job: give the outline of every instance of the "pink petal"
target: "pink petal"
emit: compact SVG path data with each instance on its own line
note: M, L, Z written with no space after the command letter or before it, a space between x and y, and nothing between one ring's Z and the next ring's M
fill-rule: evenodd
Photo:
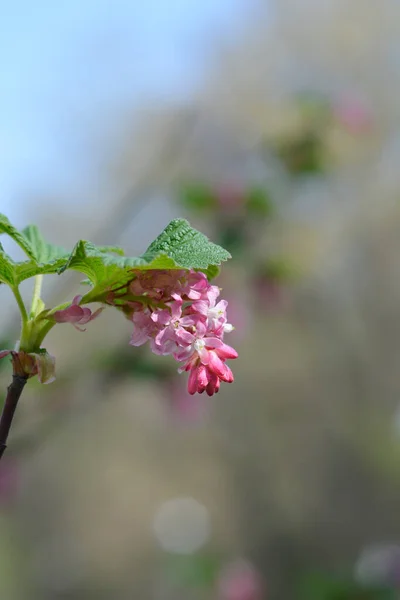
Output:
M225 367L225 373L223 377L221 377L221 380L228 383L232 383L234 381L234 377L232 372L230 368L226 365L224 365Z
M217 355L214 351L210 351L208 352L209 356L209 366L210 370L216 374L219 378L225 380L226 371L228 368Z
M166 309L161 309L163 310L157 310L152 313L151 318L154 322L158 323L161 325L166 325L170 323L171 319L171 315L170 311Z
M178 342L182 342L186 345L188 345L192 344L194 336L191 333L180 327L175 332L175 337L177 338Z
M215 306L215 302L218 297L220 294L220 288L217 286L210 286L210 287L207 291L207 297L210 304L210 308Z
M90 321L92 316L92 313L90 309L86 307L82 307L83 314L82 315L81 319L79 320L79 324L84 324Z
M146 332L138 328L136 329L135 329L131 337L129 344L135 346L140 346L144 344L148 339Z
M83 309L75 304L72 304L67 308L63 310L57 311L53 314L54 319L59 323L71 322L70 323L79 321L83 314Z
M196 327L197 337L203 337L205 334L207 330L207 326L202 321L198 321L196 324Z
M214 373L210 372L209 375L209 382L206 388L206 392L208 396L212 396L214 393L218 393L220 385L220 379Z
M197 371L198 369L199 368L195 367L191 369L188 380L188 393L192 395L196 393L197 389Z
M200 360L203 365L208 365L210 360L209 354L211 353L205 348L204 348L200 350L199 349L198 353Z
M225 360L228 359L234 359L238 357L238 354L235 349L228 345L218 338L211 337L209 338L204 338L205 343L207 348L211 348L215 349L216 354L221 358Z
M182 302L181 302L176 301L171 304L171 315L173 320L177 319L181 316L182 310Z
M225 300L221 300L214 306L215 310L220 311L222 311L225 315L226 310L228 306L228 302Z
M238 357L238 355L237 351L233 348L226 344L223 344L220 348L216 348L216 352L220 358L225 359L234 359Z
M186 316L179 319L180 325L184 327L188 327L193 326L197 324L198 320L195 315L190 315L192 316Z
M163 343L164 339L166 336L167 330L165 329L163 329L159 331L155 337L155 343L159 346L161 346Z
M198 368L197 381L197 390L199 393L203 393L206 389L209 382L208 373L207 369L204 365L200 365Z
M199 300L201 299L203 294L202 293L201 291L196 291L198 290L191 289L187 294L188 298L194 300Z
M92 312L91 320L93 320L99 316L103 311L105 307L99 307L93 314Z
M188 361L189 359L193 359L193 360L198 358L197 352L194 352L192 347L188 347L190 348L185 348L184 350L177 352L176 351L173 355L174 359L178 361L179 362L184 361Z
M204 343L205 341L207 347L210 348L219 348L224 345L224 343L221 339L214 337L207 337L205 338L204 339Z
M203 300L200 300L193 302L192 307L195 311L205 316L207 315L209 307L209 303L207 301Z
M156 344L156 340L150 340L151 349L155 354L164 356L167 355L172 354L177 347L177 345L174 340L169 339L165 339L161 345Z

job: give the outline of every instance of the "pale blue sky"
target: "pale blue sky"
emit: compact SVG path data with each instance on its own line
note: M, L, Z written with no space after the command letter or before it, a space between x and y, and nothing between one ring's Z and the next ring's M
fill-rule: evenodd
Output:
M251 4L250 0L70 0L64 3L50 0L0 0L0 210L18 216L25 197L31 193L79 186L90 170L91 160L85 149L85 140L101 127L102 117L108 113L112 115L149 95L169 99L190 93L204 71L213 41L219 36L229 37L239 30Z

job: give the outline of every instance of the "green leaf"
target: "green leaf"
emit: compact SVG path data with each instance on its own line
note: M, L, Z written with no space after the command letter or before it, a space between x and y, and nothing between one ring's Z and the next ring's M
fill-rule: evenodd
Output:
M163 254L173 260L176 266L191 269L206 270L211 265L219 265L224 261L228 260L231 256L225 249L211 242L205 235L194 229L190 225L185 219L174 219L149 247L142 257L149 262Z
M63 257L45 264L39 264L34 261L27 261L15 263L15 284L19 285L22 281L40 274L58 274L60 269L65 265L69 256L68 254Z
M18 262L14 262L4 251L0 245L0 281L12 286L18 285L24 280L39 274L44 274L57 273L62 266L66 263L69 257L70 253L63 248L46 242L36 226L30 225L20 232L12 226L6 217L0 214L0 233L5 233L14 239L25 252L31 260Z
M93 290L86 296L86 300L118 286L122 286L132 279L132 270L169 269L177 269L181 268L201 270L211 277L216 275L218 271L218 264L230 258L230 254L225 250L209 241L207 237L190 227L188 222L179 218L171 222L156 240L149 247L141 257L129 257L121 256L122 251L118 248L98 247L88 241L82 240L78 242L68 260L59 268L59 274L68 269L76 270L86 275L93 286Z
M96 246L97 250L103 253L105 253L110 254L108 253L116 254L120 256L124 256L125 254L124 250L122 248L114 246Z
M56 274L65 265L70 255L70 253L63 248L45 241L45 240L35 225L30 225L23 230L22 234L30 244L33 256L32 260L15 263L15 282L17 285L24 280L40 274Z
M180 219L172 221L141 257L125 257L122 248L111 246L96 246L88 241L82 240L77 243L71 254L59 246L46 242L36 226L30 225L21 232L14 228L4 215L0 215L0 233L5 233L11 236L27 254L30 260L15 263L0 246L0 282L13 286L18 285L24 280L40 274L61 273L70 268L85 274L94 289L90 292L92 296L125 284L132 278L132 269L175 269L184 268L204 271L210 280L218 274L221 262L230 258L230 253L209 241L207 237L190 227L187 221Z
M202 269L203 273L204 272L208 279L210 281L219 275L220 271L220 267L216 265L208 265L210 266L206 269Z
M15 285L15 271L16 265L12 259L4 252L3 248L0 243L0 282L5 283L11 286Z
M35 255L30 242L28 238L21 232L13 226L5 215L0 213L0 234L3 233L9 235L21 248L30 259L35 259Z
M81 240L76 245L68 260L58 271L61 273L68 269L76 270L86 275L93 286L106 286L110 287L116 284L122 285L132 278L131 269L146 265L146 262L140 258L130 258L103 251L102 247L96 246L89 241Z
M63 248L46 242L40 232L37 226L33 225L30 225L22 231L23 236L27 239L30 244L33 254L32 258L38 263L43 265L51 263L61 258L68 259L69 253Z

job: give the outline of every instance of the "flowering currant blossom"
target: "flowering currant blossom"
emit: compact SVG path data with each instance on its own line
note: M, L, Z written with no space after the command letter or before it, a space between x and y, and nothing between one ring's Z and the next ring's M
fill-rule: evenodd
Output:
M191 344L193 336L185 327L191 329L195 327L200 317L193 315L182 316L182 300L175 300L170 303L169 308L153 312L151 318L160 328L156 335L152 344L152 350L157 354L170 354L178 350L182 345L186 346Z
M225 360L237 358L237 352L232 348L223 342L221 338L215 337L211 337L209 334L213 335L213 330L208 329L205 323L199 322L196 328L196 333L192 335L192 342L179 352L174 354L174 358L179 361L183 361L183 364L178 371L189 371L188 390L190 394L206 392L210 396L219 391L220 381L231 383L234 379L231 369L225 364ZM223 332L220 328L220 336Z
M229 332L233 329L232 325L227 323L226 310L229 303L225 300L220 300L216 305L216 300L221 292L217 286L210 286L209 290L206 293L206 299L201 299L192 303L192 310L201 314L206 320L206 324L210 331L218 332L221 330L224 332Z
M156 354L170 355L181 364L178 372L189 371L188 390L190 394L206 392L210 396L219 391L221 381L231 383L234 378L231 370L225 363L227 359L237 358L237 351L223 342L224 334L232 331L233 327L227 322L226 311L227 303L224 299L217 302L220 292L219 288L210 284L203 273L191 271L154 271L137 272L137 276L128 286L129 291L109 296L108 302L122 308L127 316L135 324L130 344L137 347L149 340L152 351Z
M83 296L79 295L75 296L70 306L62 310L54 311L53 317L57 323L71 323L78 331L85 331L85 329L81 329L78 325L83 325L96 318L102 312L103 308L100 308L92 313L90 308L78 306Z

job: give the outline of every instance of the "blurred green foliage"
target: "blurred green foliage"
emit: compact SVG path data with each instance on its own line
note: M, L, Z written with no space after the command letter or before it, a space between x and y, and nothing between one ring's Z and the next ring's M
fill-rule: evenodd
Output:
M358 584L351 578L343 578L321 573L312 573L304 577L300 583L299 588L299 600L396 600L398 597L396 590L388 587L365 587Z
M214 585L221 567L220 559L216 556L205 554L196 554L191 556L177 555L170 555L167 560L165 567L166 577L174 584L187 588L209 588Z
M277 154L291 175L296 176L323 173L325 168L321 141L318 136L313 132L306 132L300 137L293 140L282 142L277 149Z

